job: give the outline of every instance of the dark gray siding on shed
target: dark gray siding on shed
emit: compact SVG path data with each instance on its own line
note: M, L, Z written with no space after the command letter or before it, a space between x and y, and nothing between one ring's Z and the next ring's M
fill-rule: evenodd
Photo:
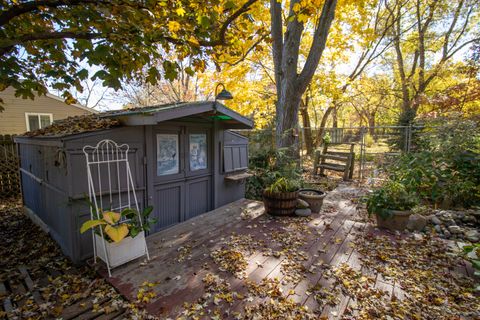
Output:
M24 202L26 207L31 210L49 227L51 236L60 244L63 251L67 254L73 250L73 245L70 233L72 222L70 213L71 207L68 200L67 186L68 182L68 176L65 170L67 163L67 156L63 148L54 146L23 144L19 144L19 151L22 171L21 172Z
M218 131L218 145L222 147L218 151L218 173L215 180L215 207L219 207L242 198L245 196L245 181L229 181L224 178L228 175L237 172L244 171L248 165L248 139L240 134L223 129Z
M143 127L122 127L104 131L67 138L65 142L65 147L69 156L69 198L71 199L72 217L72 236L74 249L71 255L75 256L74 260L79 261L91 257L93 253L91 233L89 232L82 234L79 233L80 226L91 217L88 204L86 197L88 196L88 185L86 163L83 147L87 145L95 146L100 141L104 139L110 139L120 144L126 143L130 146L128 155L131 170L135 185L137 198L141 210L144 206L145 190L145 178L143 160L145 155L144 146L144 138ZM101 168L102 193L104 194L102 198L103 209L110 209L108 190L108 173L105 167ZM122 192L123 202L125 201L127 194L126 178L122 178L120 183ZM94 170L92 174L95 186L98 186L98 180L97 176L98 172ZM118 190L116 178L112 179L112 190ZM114 193L112 207L118 206L118 198ZM114 177L113 166L111 166L112 177ZM134 204L133 197L130 203ZM122 171L125 167L121 167Z
M224 134L223 160L224 170L225 173L231 173L237 171L246 170L248 167L248 139L245 137L233 132L225 131Z
M119 144L128 144L130 148L128 156L140 209L147 205L155 206L152 215L160 221L151 229L152 233L244 197L245 186L244 181L234 182L225 180L226 175L245 170L248 160L247 138L227 130L233 125L215 121L209 121L204 118L194 121L190 118L164 122L154 125L123 126L106 130L60 137L18 138L22 172L22 185L25 205L49 227L53 238L59 243L64 253L77 263L93 255L91 232L80 234L79 230L81 225L90 218L86 161L82 148L86 145L94 146L103 139L110 139ZM157 176L157 149L156 133L178 133L181 146L179 151L180 163L180 172L169 177ZM191 135L206 134L208 168L191 169L189 165L190 147L189 140ZM122 190L122 198L126 193L126 185L122 184L118 185L114 178L112 188ZM109 196L103 193L103 209L110 209ZM107 170L102 170L103 192L107 187ZM116 194L111 204L116 207Z

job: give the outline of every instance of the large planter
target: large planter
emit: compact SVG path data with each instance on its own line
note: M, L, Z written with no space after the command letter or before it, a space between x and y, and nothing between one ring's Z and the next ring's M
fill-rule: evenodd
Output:
M299 191L299 198L307 202L312 212L317 213L319 213L322 207L324 198L325 198L326 194L325 192L319 190L313 189L303 189Z
M295 211L297 204L298 195L299 191L289 192L275 193L264 191L263 194L263 200L265 208L265 212L272 215L282 215L280 216L292 215Z
M105 252L103 244L103 239L99 235L95 234L95 242L96 252L98 257L105 262L107 262L107 256L110 268L113 268L121 265L125 263L141 257L146 254L146 247L145 236L144 232L140 232L137 236L133 238L129 236L125 238L121 241L117 243L109 242L105 241L107 255L105 257Z
M408 210L406 211L390 210L391 214L388 218L384 218L376 214L377 226L381 228L387 229L393 231L401 231L405 230L409 220L409 218L413 211Z

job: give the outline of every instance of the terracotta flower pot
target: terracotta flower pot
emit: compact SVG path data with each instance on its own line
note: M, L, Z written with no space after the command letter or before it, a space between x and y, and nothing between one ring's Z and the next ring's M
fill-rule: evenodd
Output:
M293 214L296 208L298 195L298 191L289 192L275 193L269 192L265 190L263 193L263 201L265 208L265 212L272 215L279 215L284 216Z
M314 189L303 189L299 191L299 198L307 202L312 212L317 213L321 210L326 193L322 191Z
M388 229L392 231L403 231L406 227L409 220L410 215L413 214L411 210L402 211L396 210L390 210L391 216L386 218L376 215L377 225L380 228Z

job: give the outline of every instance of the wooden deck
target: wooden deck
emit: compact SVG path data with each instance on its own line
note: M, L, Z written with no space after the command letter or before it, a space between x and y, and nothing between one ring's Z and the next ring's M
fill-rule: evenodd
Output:
M328 268L346 263L353 269L373 277L376 288L386 291L387 295L402 299L403 293L398 285L368 270L363 270L353 243L357 235L370 227L356 218L356 202L351 200L357 196L358 189L345 183L327 195L322 212L310 218L286 217L273 217L263 214L263 203L243 199L148 237L147 241L151 257L150 261L135 261L114 270L110 279L104 269L100 271L117 290L131 301L138 299L137 292L147 289L154 292L145 304L149 313L164 318L174 318L200 306L209 315L216 314L221 318L234 318L246 311L245 307L258 305L270 300L268 295L247 299L252 289L252 283L260 284L265 278L279 282L281 295L325 318L340 318L352 300L339 291L336 295L334 304L321 303L311 288L330 288L333 279L326 276ZM245 254L247 264L242 277L219 267L212 257L212 251L224 249L232 234L238 241L232 246L249 247L242 240L251 239L251 245ZM205 277L212 274L228 282L228 292L234 292L233 299L225 298L225 290L220 301L207 301Z
M313 219L297 218L274 218L264 214L262 202L243 199L200 216L148 237L147 241L151 258L148 262L142 259L114 269L111 279L107 277L104 268L100 271L118 291L130 300L135 301L140 288L144 288L146 283L151 283L155 295L146 306L148 311L153 315L176 317L182 310L184 303L194 303L205 294L203 279L209 273L213 273L228 281L231 290L241 295L247 291L245 284L246 280L260 282L265 278L278 278L285 292L296 302L307 305L311 310L316 308L316 301L310 295L308 289L317 283L322 282L322 272L312 273L297 283L290 280L291 274L282 271L282 263L288 258L283 255L267 255L263 253L278 250L278 242L262 241L262 246L250 253L247 258L246 279L240 279L227 271L221 271L210 256L212 251L219 248L230 235L251 235L256 241L267 240L271 232L285 231L291 221L305 225L304 244L298 248L307 254L303 263L307 270L322 260L325 264L337 264L348 262L355 266L359 266L350 243L356 232L364 227L363 223L352 220L355 210L355 204L349 199L340 199L341 194L355 193L356 189L346 185L330 193L325 199L323 213L313 215ZM241 312L246 302L241 301L229 306L231 311ZM346 300L339 308L345 308L348 301Z

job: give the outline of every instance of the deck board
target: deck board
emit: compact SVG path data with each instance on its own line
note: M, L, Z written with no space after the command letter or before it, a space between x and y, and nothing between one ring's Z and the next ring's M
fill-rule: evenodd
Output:
M229 290L244 297L248 296L248 280L258 283L266 279L279 281L282 294L286 297L316 313L329 319L338 319L356 303L354 299L338 289L335 305L321 304L315 298L310 289L316 285L327 289L338 284L325 271L332 271L343 265L374 279L375 288L386 291L389 297L402 299L406 296L399 284L384 278L373 270L362 267L360 255L355 247L355 241L360 234L375 232L370 225L356 218L357 203L351 200L356 189L346 184L326 196L322 212L304 221L301 245L294 250L305 255L305 260L300 261L304 269L310 271L302 273L301 279L293 280L285 274L283 264L289 261L285 253L279 255L265 254L279 249L281 245L272 235L281 232L289 233L290 228L289 219L304 219L302 218L273 218L263 213L263 203L243 199L147 237L147 242L152 259L148 263L142 258L113 270L112 277L107 279L119 292L133 302L138 291L144 283L155 283L152 289L156 296L145 306L148 312L161 318L176 318L185 309L184 304L193 304L201 300L205 295L204 276L213 273L230 284ZM220 270L211 257L212 251L222 247L222 242L229 238L232 234L252 237L258 247L249 254L244 253L247 264L244 274L245 278L240 278L226 271ZM271 298L258 296L253 300L237 299L227 303L224 299L217 303L212 300L201 302L205 311L222 310L222 318L234 318L232 314L244 312L246 306L257 306L268 302ZM106 271L100 267L100 273L106 277ZM105 318L115 318L113 314L101 316ZM249 212L248 218L243 214L246 208ZM186 247L186 254L180 259Z
M228 238L232 233L242 235L251 235L256 238L262 238L267 233L284 228L281 219L270 219L263 215L263 203L243 199L147 237L147 242L152 260L147 263L141 259L115 269L109 281L124 295L131 300L135 299L136 293L144 282L158 283L154 288L157 297L147 306L147 310L153 314L165 316L176 316L185 302L193 302L204 294L203 277L210 272L214 272L230 283L232 291L242 294L247 292L244 279L240 279L226 272L220 271L210 257L210 252L218 247L220 239ZM305 244L298 249L306 252L308 259L303 263L307 269L320 260L326 263L347 260L353 250L349 245L352 236L349 234L360 224L349 219L356 207L347 199L331 201L327 196L324 206L325 210L320 214L315 214L309 224L309 233L305 235ZM248 265L245 273L248 280L259 282L265 278L278 278L282 283L283 292L296 291L292 298L301 300L303 304L308 297L305 292L311 284L319 281L319 273L315 273L297 283L283 282L285 276L282 272L282 263L286 257L264 256L259 249L247 258ZM238 301L228 307L232 312L241 311L244 306L244 301ZM189 252L184 261L178 261L179 251L181 247L188 248ZM240 215L248 207L250 214L248 219L242 219ZM266 243L265 247L276 250L275 243Z

